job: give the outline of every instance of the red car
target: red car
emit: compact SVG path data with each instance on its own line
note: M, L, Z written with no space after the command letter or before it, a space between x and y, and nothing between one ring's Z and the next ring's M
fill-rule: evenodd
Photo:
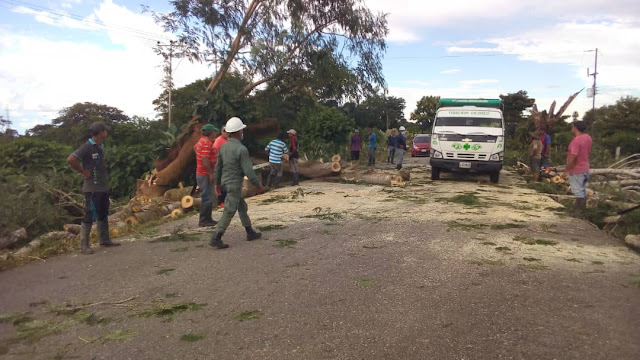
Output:
M412 157L417 156L430 156L431 134L418 134L414 137L412 146L411 155Z

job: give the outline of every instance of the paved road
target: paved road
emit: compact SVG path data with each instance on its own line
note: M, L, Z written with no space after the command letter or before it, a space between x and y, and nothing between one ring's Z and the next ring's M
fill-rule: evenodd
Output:
M239 222L233 222L224 240L232 246L224 251L207 247L208 232L195 232L196 216L181 221L189 241L159 241L175 224L145 231L119 248L99 251L93 256L65 255L0 273L0 358L5 359L554 359L637 359L640 352L640 290L636 282L640 277L640 257L589 224L560 215L550 199L515 186L517 178L504 174L501 186L490 185L484 177L431 182L423 165L428 159L407 159L412 168L412 184L404 189L305 181L297 197L290 187L249 199L250 213L256 225L270 230L257 242L244 242ZM467 194L481 201L473 207L455 203L453 196Z

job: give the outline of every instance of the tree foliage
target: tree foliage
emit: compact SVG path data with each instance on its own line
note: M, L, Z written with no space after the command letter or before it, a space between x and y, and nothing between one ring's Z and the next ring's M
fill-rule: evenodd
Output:
M354 118L356 126L364 128L372 125L377 128L385 130L398 127L407 123L404 117L405 99L391 96L387 97L376 94L367 98L362 102L358 104L354 103L347 103L342 108L347 115Z
M320 104L318 104L313 107L305 110L302 116L305 126L302 131L304 135L304 141L303 152L310 158L324 157L339 153L346 143L350 134L353 130L354 126L353 120L348 118L345 114L335 107L330 107Z
M440 96L424 96L416 103L416 108L411 114L410 118L417 121L419 129L426 132L430 132L436 115L437 106L440 99Z
M608 105L595 109L595 113L591 110L587 111L583 119L587 124L589 133L608 150L613 154L617 146L621 147L622 154L640 153L640 98L628 96L620 98L614 105Z
M384 86L381 63L381 53L387 48L384 39L388 31L385 15L372 13L365 5L363 0L214 0L207 1L187 0L172 0L173 11L164 14L151 11L156 20L167 30L176 34L187 55L192 59L213 61L220 68L206 90L213 91L230 69L237 69L251 82L241 91L244 96L260 85L279 79L282 72L298 72L301 76L313 68L313 55L322 52L329 54L358 80L359 93L371 92L376 85Z

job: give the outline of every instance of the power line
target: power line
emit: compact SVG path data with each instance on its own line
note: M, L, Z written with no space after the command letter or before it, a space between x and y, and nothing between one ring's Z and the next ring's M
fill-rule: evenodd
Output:
M81 23L88 25L97 25L102 28L132 33L133 36L140 38L153 41L164 40L170 40L168 37L142 30L126 26L118 25L108 24L100 20L93 20L86 17L62 11L58 11L53 9L16 0L0 0L2 2L9 5L19 6L23 6L33 10L42 12L56 19L68 18L79 21Z
M426 56L409 56L387 57L384 58L393 60L398 59L436 59L453 58L476 57L487 57L510 56L520 56L543 55L548 55L548 53L532 53L512 54L499 53L495 54L476 54L454 55ZM568 54L583 53L583 51L569 51L565 52L557 52L554 54ZM548 56L551 58L556 58L560 56Z

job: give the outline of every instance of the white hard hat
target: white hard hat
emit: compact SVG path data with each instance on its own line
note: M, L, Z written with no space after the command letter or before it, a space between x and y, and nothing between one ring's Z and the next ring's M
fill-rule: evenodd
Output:
M297 134L295 129L291 129L287 131L287 133L295 135Z
M405 131L405 127L404 126L400 126L399 129L399 131Z
M246 126L239 117L231 117L227 122L225 126L225 131L229 133L234 133L246 128Z

